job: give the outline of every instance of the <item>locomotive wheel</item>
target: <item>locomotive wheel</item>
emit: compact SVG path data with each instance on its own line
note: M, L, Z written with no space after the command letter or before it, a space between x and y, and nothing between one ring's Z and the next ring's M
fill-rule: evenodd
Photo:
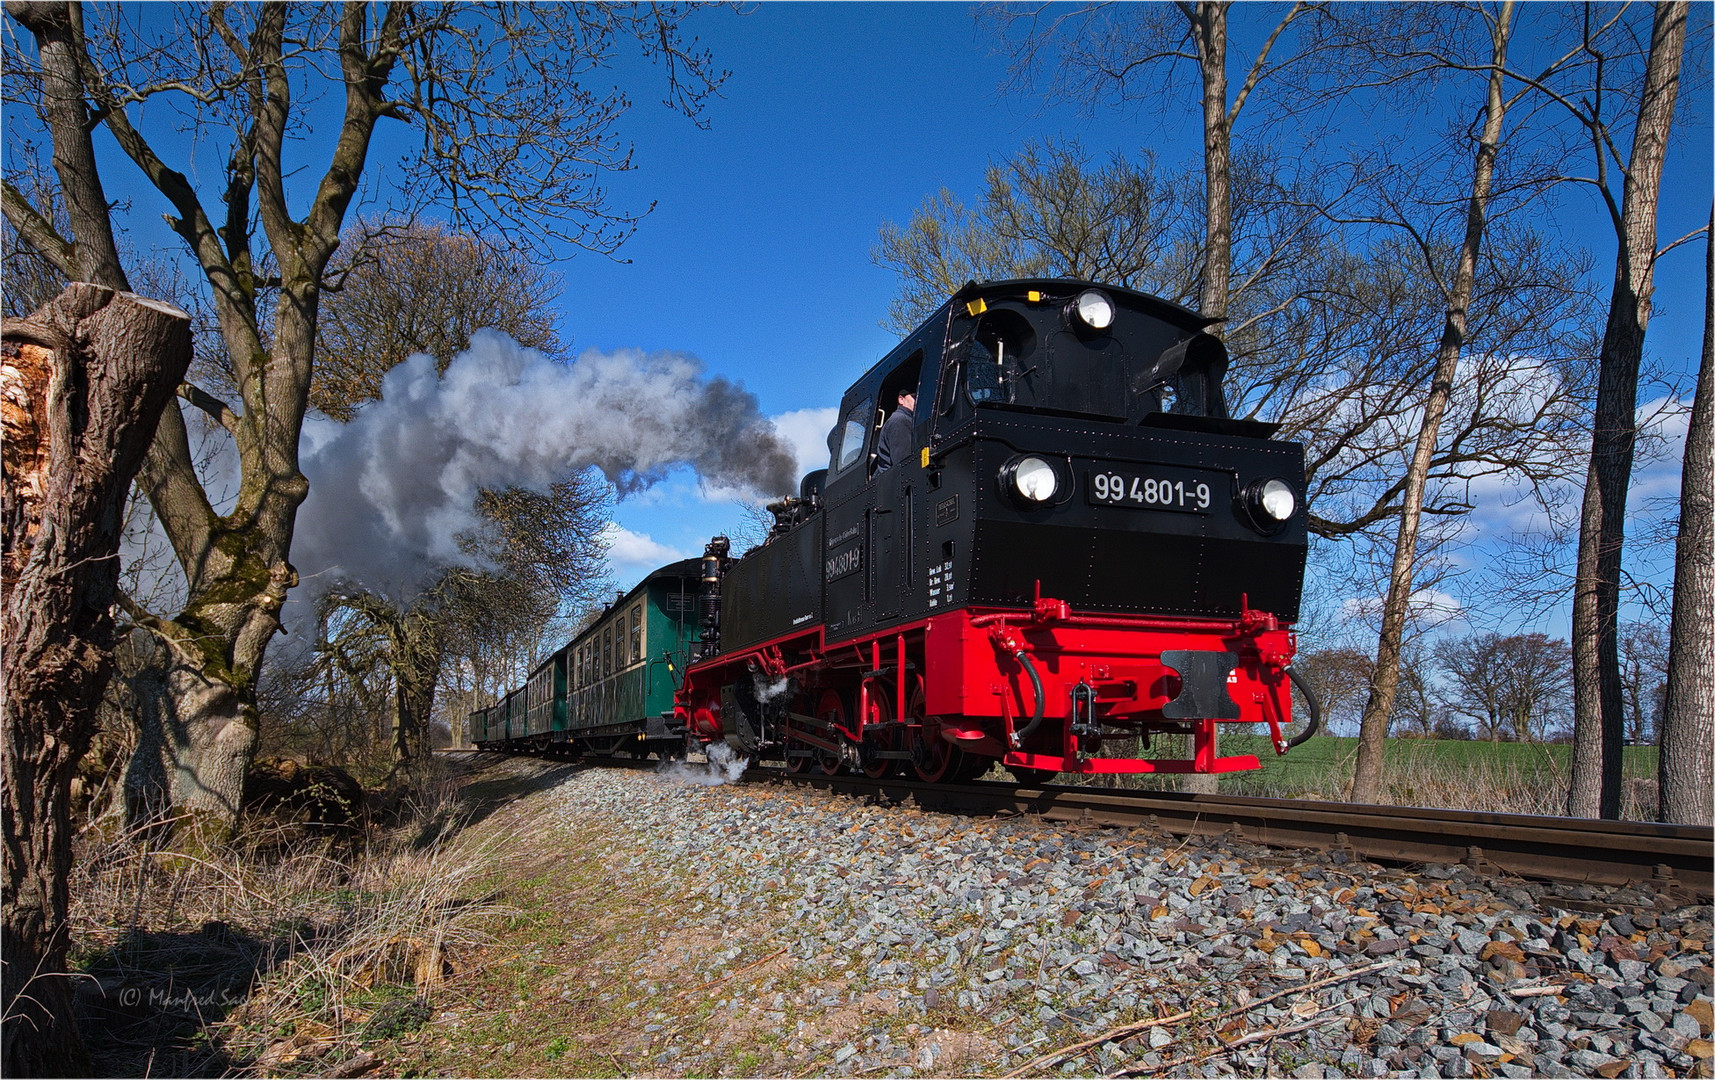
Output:
M783 749L785 767L790 775L803 775L809 772L814 760L808 756L792 757L794 751L803 751L806 747L797 738L798 727L788 716L784 723ZM790 711L804 713L810 708L809 701L806 697L800 696L793 699L790 704Z
M914 685L907 707L907 718L917 722L919 726L907 729L913 755L912 766L918 779L927 783L937 783L955 779L965 757L964 752L942 738L939 717L926 717L924 694L920 678Z
M892 750L897 744L896 731L879 732L866 732L864 742L860 749L863 774L868 778L878 780L890 775L898 764L897 760L876 758L871 753L877 750ZM865 717L866 724L894 719L892 703L885 687L877 683L871 686L869 697L869 715Z
M851 711L848 707L845 696L841 691L830 688L822 692L815 714L818 718L840 727L848 727ZM844 762L838 754L818 747L814 759L817 768L822 774L830 776L840 774Z

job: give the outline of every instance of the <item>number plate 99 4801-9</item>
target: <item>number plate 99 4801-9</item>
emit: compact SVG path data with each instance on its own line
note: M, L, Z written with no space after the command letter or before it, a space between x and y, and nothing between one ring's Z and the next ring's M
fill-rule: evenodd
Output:
M1096 467L1088 471L1085 489L1088 502L1097 505L1121 506L1145 509L1199 513L1207 513L1217 497L1216 478L1207 473L1195 470L1164 468L1118 468Z

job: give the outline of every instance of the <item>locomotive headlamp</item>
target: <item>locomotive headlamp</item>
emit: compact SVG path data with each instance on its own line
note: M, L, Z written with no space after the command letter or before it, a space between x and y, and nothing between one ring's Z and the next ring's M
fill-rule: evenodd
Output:
M1289 520L1296 510L1296 497L1290 485L1285 480L1274 478L1255 485L1251 490L1251 504L1259 522L1268 525L1279 525Z
M1291 488L1285 481L1278 479L1271 479L1264 484L1261 490L1260 505L1263 513L1275 521L1284 522L1292 516L1296 508L1296 498Z
M1054 469L1047 461L1035 456L1026 456L1009 463L1003 470L1003 482L1017 498L1028 503L1041 504L1053 499L1059 487L1059 479Z
M1114 321L1115 309L1111 298L1102 290L1090 289L1077 294L1071 305L1071 312L1082 325L1092 330L1100 331L1107 330Z

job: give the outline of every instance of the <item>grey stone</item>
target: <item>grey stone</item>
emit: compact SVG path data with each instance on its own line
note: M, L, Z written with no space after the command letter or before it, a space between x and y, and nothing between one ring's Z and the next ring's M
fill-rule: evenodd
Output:
M1506 1053L1501 1047L1484 1041L1465 1043L1463 1049L1467 1059L1486 1065L1495 1061Z
M1600 1067L1616 1060L1612 1056L1587 1050L1576 1050L1566 1057L1566 1061L1575 1068L1588 1073L1593 1073Z

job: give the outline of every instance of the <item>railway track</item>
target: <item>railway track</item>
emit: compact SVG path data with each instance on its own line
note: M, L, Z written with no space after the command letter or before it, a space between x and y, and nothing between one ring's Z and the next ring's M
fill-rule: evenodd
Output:
M1001 782L931 784L898 778L875 780L853 775L794 775L781 768L753 766L742 779L746 783L794 784L841 794L901 803L912 801L926 811L984 816L1021 815L1053 820L1156 830L1164 834L1210 837L1225 835L1244 842L1285 849L1344 850L1354 857L1386 865L1463 864L1481 872L1560 883L1613 887L1647 883L1678 900L1707 901L1715 896L1715 832L1704 826L1565 818L1512 814L1052 785L1037 787ZM584 757L583 764L638 769L660 767L654 759Z
M1462 863L1480 871L1569 884L1616 886L1648 882L1683 899L1709 899L1715 890L1715 835L1709 827L1428 809L1059 786L1030 787L993 781L948 786L897 779L875 781L855 776L791 776L782 769L752 768L745 778L751 782L794 783L845 794L873 796L901 803L909 798L926 810L982 815L1034 815L1053 820L1152 829L1171 835L1230 836L1237 840L1288 849L1344 850L1357 858L1394 865Z

